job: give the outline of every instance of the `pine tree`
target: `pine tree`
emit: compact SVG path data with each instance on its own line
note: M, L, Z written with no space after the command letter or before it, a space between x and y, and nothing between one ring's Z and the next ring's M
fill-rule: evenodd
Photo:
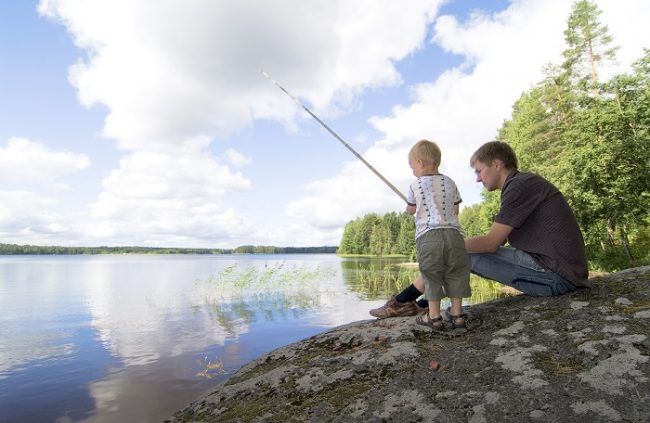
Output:
M565 59L563 67L571 77L571 81L578 87L586 91L591 91L596 99L599 95L598 78L598 67L606 63L614 61L617 47L611 47L612 39L607 26L601 23L599 19L601 12L593 2L586 0L580 0L574 4L568 20L568 26L564 33L568 48L562 53Z

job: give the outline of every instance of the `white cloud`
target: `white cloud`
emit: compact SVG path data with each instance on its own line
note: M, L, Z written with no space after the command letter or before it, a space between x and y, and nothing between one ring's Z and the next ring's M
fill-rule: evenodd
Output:
M70 229L70 218L52 211L52 207L56 205L56 200L33 192L18 190L0 191L0 238L5 242L22 244L29 243L46 243L60 233Z
M85 169L90 165L90 161L86 155L62 151L51 151L43 144L24 138L15 137L8 140L6 147L0 147L0 183L11 184L14 188L17 184L30 183L37 183L49 185L55 180L63 176L77 172Z
M223 195L234 191L251 189L250 181L239 173L234 173L201 148L185 148L180 153L164 152L136 151L121 160L119 169L113 171L103 182L104 190L91 208L91 225L87 230L99 239L127 240L136 238L149 245L160 245L191 246L196 245L198 240L211 240L213 245L219 241L228 241L232 235L241 233L247 227L235 214L232 209L224 206Z
M74 221L77 216L73 213L64 213L60 211L61 202L53 194L73 191L73 187L66 183L60 182L61 179L88 168L91 162L86 155L63 151L54 151L43 144L24 138L15 137L9 139L5 147L0 147L0 238L5 242L21 244L31 243L38 244L51 244L60 242L59 236L64 233L66 237L75 236Z
M229 163L236 167L242 167L250 164L252 160L241 153L233 149L227 149L225 153L226 158Z
M117 141L120 148L132 151L104 181L104 190L92 206L92 223L87 226L88 234L103 239L139 239L138 243L179 243L227 240L247 232L246 238L280 244L285 238L293 245L305 244L295 235L310 233L315 243L323 237L322 233L288 225L276 231L268 221L260 225L243 221L223 196L231 191L250 188L248 179L205 154L210 140L250 126L254 119L276 119L291 128L296 117L305 118L299 108L262 77L259 71L265 70L280 81L291 81L291 90L311 104L315 111L329 115L339 113L368 88L397 85L403 82L394 64L422 47L441 0L413 0L397 3L390 0L349 2L343 0L303 2L289 0L279 1L218 2L206 0L187 3L117 0L113 1L41 0L38 12L66 26L76 44L88 54L71 67L69 78L84 106L105 105L108 111L102 134ZM230 148L224 155L229 165L240 168L254 160ZM332 231L340 235L340 227ZM337 243L328 235L329 243Z
M378 212L386 212L392 210L403 211L403 203L397 195L364 165L360 162L348 162L337 176L331 179L315 181L305 186L305 190L309 192L308 196L290 203L287 207L288 215L322 230L330 230L344 226L346 222L369 211ZM402 171L400 176L395 170L409 170L406 158L406 150L392 150L377 148L373 148L363 156L371 165L405 195L404 187L408 183ZM330 241L338 244L338 239Z
M151 148L161 143L179 143L187 138L202 134L224 134L251 124L253 117L291 120L299 111L259 74L263 68L280 81L292 81L292 88L314 105L317 110L330 108L335 104L346 104L367 87L399 84L401 79L393 64L410 54L423 43L428 23L434 18L439 0L401 2L368 0L357 2L323 0L314 2L278 1L217 2L206 0L189 3L117 0L113 1L41 0L39 13L63 23L72 34L77 45L88 52L88 58L79 60L71 70L70 78L84 105L104 104L109 109L103 135L116 139L123 148Z
M631 64L639 59L643 48L650 48L650 34L645 29L647 18L650 14L650 2L638 0L614 1L608 1L602 0L597 2L598 6L602 11L601 19L608 27L610 32L614 37L613 44L619 47L616 55L618 60L619 68L613 70L629 69Z
M191 3L118 0L40 0L39 13L63 24L85 54L71 67L69 77L84 106L102 105L108 109L102 135L115 140L126 153L119 166L104 179L103 190L91 207L89 222L80 227L90 239L155 245L238 244L244 235L253 242L296 245L337 244L343 223L365 213L403 209L403 202L358 161L347 162L336 176L304 185L305 194L286 205L287 216L293 223L274 229L273 223L246 220L230 201L239 192L255 188L248 175L233 170L259 160L232 149L212 154L213 140L253 125L256 119L275 119L294 129L296 120L308 117L258 73L263 68L324 118L354 107L366 90L404 84L395 65L425 47L428 31L435 30L429 41L464 62L426 83L410 87L411 103L395 107L391 116L375 116L370 122L382 135L363 155L402 191L412 177L406 162L406 153L415 140L426 137L438 141L443 151L443 170L457 181L467 205L479 200L479 190L466 161L476 147L493 137L519 95L541 78L543 64L559 60L570 3L564 0L514 0L506 11L489 15L475 13L466 23L449 16L435 18L441 0L416 1L368 0L350 2L342 0L301 2L293 0L232 2L196 0ZM645 22L650 2L598 2L618 44L625 46L620 57L623 65L640 55L640 47L647 44Z

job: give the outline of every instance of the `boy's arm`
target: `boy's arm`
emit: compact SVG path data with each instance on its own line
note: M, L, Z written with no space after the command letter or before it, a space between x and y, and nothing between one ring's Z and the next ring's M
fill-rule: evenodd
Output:
M415 194L414 194L412 186L409 186L408 195L406 202L407 204L405 211L410 215L414 215L416 211L416 201Z
M503 245L513 228L511 226L495 222L492 225L490 229L486 235L473 237L465 239L465 246L468 253L482 253L486 252L491 253L496 252L499 246Z

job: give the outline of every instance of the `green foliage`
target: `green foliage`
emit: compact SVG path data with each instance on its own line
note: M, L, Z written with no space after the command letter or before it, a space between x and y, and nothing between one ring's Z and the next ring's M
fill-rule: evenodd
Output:
M379 298L386 298L398 291L399 292L413 282L420 272L416 269L396 266L389 264L385 264L382 268L380 263L374 263L372 262L368 265L357 265L353 272L346 272L347 281L352 291L363 293L366 298L376 299Z
M562 192L571 206L584 233L588 256L593 267L605 270L614 270L648 263L648 211L650 207L650 95L650 55L647 49L643 58L637 62L631 75L617 75L604 84L598 81L599 67L614 59L616 48L610 47L611 39L605 26L597 20L600 12L592 2L581 0L575 4L565 32L567 47L564 53L565 61L560 68L549 66L546 78L530 91L523 94L513 107L512 117L501 127L500 136L511 144L517 153L522 169L539 173L553 182Z
M481 217L482 204L476 204L465 208L459 213L459 221L464 230L466 236L469 237L477 236L485 233L486 226Z
M391 212L382 216L372 213L353 220L346 224L338 250L338 254L351 254L380 256L394 254L415 257L415 229L413 219L409 214Z
M328 254L335 253L338 248L333 246L311 247L288 247L244 245L235 248L231 253L238 254L305 254L303 253L312 254Z
M410 258L411 261L415 261L417 255L416 251L415 234L415 227L413 218L405 213L400 216L400 224L399 231L396 238L396 242L393 250L392 251L393 254L403 254Z
M490 228L499 209L500 203L500 198L498 192L490 192L484 191L482 194L483 198L483 202L469 207L465 207L459 214L459 221L465 233L466 238L485 234Z
M617 48L609 46L613 40L606 26L599 21L600 11L593 1L581 0L573 4L572 12L568 20L568 26L564 33L567 47L563 53L565 60L563 67L576 87L585 91L592 89L597 96L598 93L598 67L603 61L614 61Z

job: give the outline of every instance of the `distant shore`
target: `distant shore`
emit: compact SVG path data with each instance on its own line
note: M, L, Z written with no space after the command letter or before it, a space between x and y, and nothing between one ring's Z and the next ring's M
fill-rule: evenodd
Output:
M111 254L332 254L336 253L338 247L334 246L304 247L251 246L253 245L240 246L233 249L207 248L189 248L122 246L110 247L106 246L92 247L39 246L32 245L0 244L0 255L88 255Z

